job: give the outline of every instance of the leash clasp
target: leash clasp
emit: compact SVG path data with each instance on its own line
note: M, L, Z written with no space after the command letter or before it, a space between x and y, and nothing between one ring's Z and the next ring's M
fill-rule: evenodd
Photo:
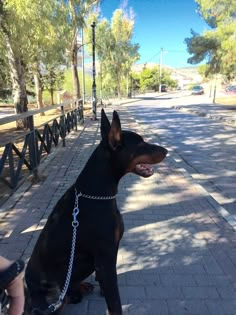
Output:
M61 307L62 303L62 302L63 301L59 300L55 303L51 304L48 308L49 312L52 313L59 309Z
M76 207L73 209L72 217L73 216L72 226L74 227L78 227L79 223L77 219L77 215L79 214L79 210L78 206L74 206Z
M75 188L75 203L72 215L73 217L72 226L73 228L77 228L79 224L79 223L77 219L77 214L78 216L80 209L79 211L78 200L81 195L81 193L77 193L77 191Z

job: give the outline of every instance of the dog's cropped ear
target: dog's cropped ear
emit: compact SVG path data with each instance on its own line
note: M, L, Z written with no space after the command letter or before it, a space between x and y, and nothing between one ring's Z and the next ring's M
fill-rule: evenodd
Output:
M115 110L113 113L113 117L109 134L108 135L109 145L110 143L111 148L114 150L120 145L121 141L121 125L118 113Z
M102 139L103 139L107 138L111 127L110 123L105 113L104 109L102 109L101 112L101 135Z

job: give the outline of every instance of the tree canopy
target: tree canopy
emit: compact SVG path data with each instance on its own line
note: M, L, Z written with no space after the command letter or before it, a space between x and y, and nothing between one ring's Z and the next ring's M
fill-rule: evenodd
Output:
M162 69L161 78L160 77L159 67L147 68L145 66L139 76L140 80L140 88L142 91L149 90L159 91L159 86L160 84L164 84L168 86L168 88L173 88L177 87L177 82L171 78L171 74L169 70L167 69Z
M21 0L0 0L0 48L1 52L0 61L0 89L8 88L10 81L16 112L20 113L28 110L28 101L27 94L34 85L36 98L39 107L43 107L42 94L45 89L49 89L48 78L48 73L58 75L61 86L61 69L70 66L72 71L73 85L73 94L76 99L81 97L78 70L78 52L81 48L80 35L82 27L87 34L86 47L88 42L91 44L91 22L95 21L97 25L96 30L96 52L100 65L100 76L103 87L111 93L120 95L121 91L124 87L124 81L129 82L132 64L139 58L138 50L139 46L132 42L134 23L134 15L124 9L115 10L111 22L100 17L98 7L101 0L47 0L41 1ZM51 95L53 91L52 86L59 86L55 84L50 84Z
M111 22L103 18L101 19L98 14L93 14L90 18L90 22L95 21L96 23L96 51L100 65L100 76L101 74L104 88L120 96L122 87L122 80L127 79L127 81L131 71L132 64L139 59L138 48L139 50L139 45L132 42L133 29L134 25L134 16L121 9L117 9L113 14ZM91 32L87 32L87 42L91 43L91 36ZM91 50L91 44L90 45L90 52Z
M209 66L206 68L209 74L220 73L225 75L229 80L236 77L236 0L195 0L198 5L198 12L210 27L210 29L201 34L199 34L191 30L191 37L185 39L188 51L192 55L188 60L189 63L196 64L205 60Z

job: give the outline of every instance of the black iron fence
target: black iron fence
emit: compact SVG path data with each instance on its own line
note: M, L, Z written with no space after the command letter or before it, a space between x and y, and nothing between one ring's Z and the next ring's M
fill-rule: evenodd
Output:
M56 147L60 141L64 147L66 144L66 135L72 130L77 130L78 124L84 123L82 100L78 100L79 101L65 103L53 106L50 106L40 110L34 110L18 115L13 115L6 117L0 119L0 125L11 123L19 119L27 119L28 121L29 131L25 132L21 135L4 141L4 135L0 141L0 184L6 185L12 189L16 188L19 181L22 177L23 169L37 177L38 173L37 169L40 162L43 157L51 153L53 147ZM60 114L57 115L52 119L35 128L34 121L35 114L38 114L55 109L60 109Z

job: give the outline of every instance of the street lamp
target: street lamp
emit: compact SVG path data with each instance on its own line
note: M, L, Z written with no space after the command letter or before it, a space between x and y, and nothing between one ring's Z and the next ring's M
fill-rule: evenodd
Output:
M92 92L92 116L91 120L97 120L97 112L96 114L97 106L96 88L96 76L95 59L95 27L96 25L94 21L91 26L92 28L92 58L93 62L92 71L93 75Z
M82 59L82 94L83 104L83 108L85 105L85 97L86 93L85 88L85 62L84 58L85 60L84 47L84 32L82 27L81 32L81 37L82 43L81 47Z

